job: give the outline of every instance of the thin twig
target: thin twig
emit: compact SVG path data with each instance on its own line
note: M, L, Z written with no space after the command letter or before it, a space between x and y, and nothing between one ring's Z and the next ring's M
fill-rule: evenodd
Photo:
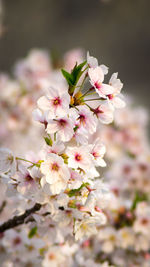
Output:
M2 233L7 230L13 228L17 226L25 223L25 219L33 213L37 211L39 211L42 206L41 204L37 203L31 208L26 210L23 214L16 216L15 216L11 219L10 219L2 224L1 226L0 224L0 233Z
M0 207L0 213L2 213L6 205L6 201L3 201Z

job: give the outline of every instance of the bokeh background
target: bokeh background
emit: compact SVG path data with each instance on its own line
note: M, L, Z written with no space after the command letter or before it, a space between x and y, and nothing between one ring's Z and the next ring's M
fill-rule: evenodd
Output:
M98 58L100 62L104 63L110 67L110 72L114 72L119 71L119 76L124 83L124 92L130 93L135 99L134 101L139 105L143 105L150 110L149 100L150 96L150 32L150 0L55 0L2 0L4 13L2 19L3 25L2 34L0 38L0 71L6 72L10 72L16 60L25 56L31 48L45 48L56 53L61 54L75 47L82 47Z

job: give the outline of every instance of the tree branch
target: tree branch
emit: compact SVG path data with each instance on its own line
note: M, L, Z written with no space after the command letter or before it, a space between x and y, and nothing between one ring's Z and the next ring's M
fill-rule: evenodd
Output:
M10 219L6 222L5 222L1 225L0 226L0 233L2 233L7 230L13 228L17 226L25 223L25 219L33 213L39 210L40 210L40 209L42 205L38 203L37 203L31 208L26 210L23 214L16 216L15 216L11 219Z
M2 213L6 205L6 201L3 201L0 207L0 213Z

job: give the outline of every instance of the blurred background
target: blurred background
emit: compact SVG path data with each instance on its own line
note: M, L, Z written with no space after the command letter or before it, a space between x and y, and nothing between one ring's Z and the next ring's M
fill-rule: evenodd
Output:
M0 14L2 14L0 21L1 25L0 32L0 72L10 72L15 62L20 58L25 57L31 48L43 48L61 55L68 50L73 48L80 47L90 51L90 53L99 59L99 63L103 63L110 67L110 72L114 72L119 71L119 76L124 84L124 92L127 92L134 96L138 105L143 105L150 109L149 101L150 93L149 87L150 83L150 70L149 66L150 58L150 0L68 0L32 0L28 1L24 0L0 0L3 5L3 13L0 6Z

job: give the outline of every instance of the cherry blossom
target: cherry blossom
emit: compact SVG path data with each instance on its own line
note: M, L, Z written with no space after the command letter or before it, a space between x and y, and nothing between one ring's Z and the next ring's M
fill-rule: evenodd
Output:
M116 108L121 108L125 107L125 102L119 97L118 96L120 93L123 86L123 85L120 80L120 79L117 78L118 74L119 73L114 73L111 77L109 82L109 86L110 85L114 88L114 92L112 94L108 94L108 98L111 104Z
M61 116L65 115L69 108L70 99L69 95L66 91L60 90L59 90L56 88L50 87L48 90L47 96L43 96L40 98L39 98L38 102L37 102L40 109L43 110L47 110L49 111L49 115L52 119L53 118L56 116Z
M88 73L90 80L91 85L93 86L100 97L105 98L106 98L107 95L113 94L114 90L115 89L111 86L107 84L105 84L103 83L104 79L104 73L101 67L99 66L95 67L97 68L90 68L88 72Z
M51 190L53 194L57 194L61 192L66 187L68 179L70 178L70 174L68 169L65 165L62 158L59 156L53 153L49 153L47 157L46 161L42 162L41 167L41 171L45 176L46 181L49 185L50 183L50 190Z
M16 169L16 163L13 153L8 149L4 148L0 148L0 173L10 173L10 175L15 173Z
M112 122L113 120L113 109L111 105L107 103L103 103L105 104L100 104L98 107L93 110L94 113L100 121L101 122L105 124L108 124Z
M91 147L91 154L93 157L95 165L103 167L107 166L106 165L105 161L103 159L104 153L105 155L106 149L104 145L103 145L99 139L97 139L93 145Z
M70 140L73 136L74 132L74 121L69 118L66 116L67 117L62 117L58 119L50 120L48 122L47 129L46 129L48 134L55 134L56 132L56 135L60 141L66 142Z
M115 116L115 121L113 122L116 105L115 101L119 98L122 87L121 81L117 78L117 74L113 74L108 84L104 81L109 69L104 65L99 65L97 59L87 54L87 60L84 61L84 54L79 50L69 51L59 63L63 68L61 72L55 61L53 67L46 51L32 50L27 57L19 62L15 70L16 76L14 80L4 76L0 78L0 87L7 88L7 92L2 94L4 98L0 103L0 109L5 108L2 124L0 120L0 133L3 137L4 143L14 150L16 156L9 150L1 148L0 161L0 199L2 204L0 208L0 229L10 224L6 221L11 218L11 225L15 222L14 229L7 230L0 236L2 251L8 253L8 257L2 260L2 267L38 266L49 267L50 265L58 267L87 266L101 267L115 265L119 265L117 260L124 257L117 256L118 250L124 251L134 247L135 240L145 240L143 247L136 247L134 251L140 251L149 248L147 241L143 236L149 229L148 225L144 233L141 222L148 219L147 207L144 215L139 214L138 203L133 211L134 197L134 192L128 201L127 197L134 188L130 186L133 175L128 175L123 172L126 162L123 158L121 165L119 156L115 163L119 165L114 168L112 158L108 164L109 172L105 169L100 177L101 167L105 167L107 160L117 141L122 149L124 140L131 136L130 129L134 119L125 126ZM149 170L145 158L130 163L131 171L138 182L140 175L144 177L143 186L147 181ZM12 139L7 137L8 131L11 131ZM126 182L122 182L123 177L127 177ZM109 181L111 172L113 179ZM140 230L140 238L136 232ZM12 88L10 95L8 88ZM132 144L131 137L128 143ZM13 99L7 99L13 95ZM10 106L10 112L6 108ZM107 184L103 176L107 178ZM33 113L33 120L30 118Z
M68 159L68 166L74 168L80 168L84 170L86 170L86 168L90 168L93 164L92 162L92 158L90 154L87 146L80 146L78 147L68 147L66 151L66 155L67 154L69 158Z
M91 134L95 132L96 130L97 125L97 121L95 117L94 117L92 113L89 109L89 108L85 106L83 107L84 106L79 106L78 109L78 114L79 116L77 120L79 121L79 125L82 125L87 131L88 132Z

